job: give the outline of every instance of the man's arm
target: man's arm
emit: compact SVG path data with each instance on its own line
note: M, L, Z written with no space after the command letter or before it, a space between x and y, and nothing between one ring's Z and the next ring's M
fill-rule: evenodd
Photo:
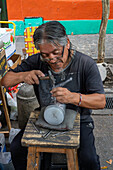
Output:
M58 87L53 89L52 88L51 94L52 92L52 96L56 97L56 99L58 102L67 104L68 103L76 105L78 105L80 101L80 95L79 93L71 92L66 88ZM93 109L102 109L104 108L106 103L105 96L104 94L94 93L92 94L87 94L89 95L82 94L82 97L80 107L83 107Z
M93 93L95 94L87 94L89 95L82 94L81 102L80 107L83 107L93 109L103 109L105 106L106 102L105 95L103 94ZM74 93L72 94L73 98L72 96L73 100L72 98L72 104L79 104L80 100L80 94L76 93Z
M11 87L19 83L24 82L31 85L32 84L39 84L39 80L38 77L41 77L46 76L39 70L31 70L33 71L21 72L16 72L18 73L11 71L7 72L5 76L2 78L1 83L3 86L7 87Z

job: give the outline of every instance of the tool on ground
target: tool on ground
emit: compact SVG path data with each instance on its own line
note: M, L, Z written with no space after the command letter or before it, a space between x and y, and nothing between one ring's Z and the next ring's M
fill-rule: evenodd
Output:
M47 131L44 135L41 136L45 139L51 134L52 130Z
M30 122L34 128L38 133L40 133L42 132L38 129L37 128L31 119Z
M64 132L59 132L52 135L50 136L54 137L61 134L64 134L70 131L62 131Z

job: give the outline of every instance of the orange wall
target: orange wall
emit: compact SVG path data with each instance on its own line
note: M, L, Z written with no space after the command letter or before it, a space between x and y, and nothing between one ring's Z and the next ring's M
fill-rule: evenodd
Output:
M9 20L24 20L24 17L33 17L37 16L38 17L40 16L44 18L44 20L70 20L85 19L89 19L93 20L94 19L101 19L102 13L102 4L101 0L59 0L7 0L8 19ZM110 17L108 18L113 19L113 10L112 11L113 7L113 0L110 0L110 16Z

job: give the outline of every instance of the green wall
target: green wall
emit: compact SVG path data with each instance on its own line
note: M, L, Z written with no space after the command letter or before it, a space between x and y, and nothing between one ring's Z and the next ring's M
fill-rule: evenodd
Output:
M99 32L99 31L101 20L66 20L68 21L64 20L66 21L59 21L66 27L66 31L69 36L73 31L73 34L77 35L78 34L98 34ZM14 35L19 36L23 36L24 34L24 30L27 26L25 22L23 21L11 21L14 22L16 25L16 34ZM113 34L113 20L108 20L108 23L106 33L109 34ZM43 23L41 22L43 21L38 22L37 21L38 25L35 25L35 21L36 22L34 19L34 23L30 21L31 23L28 25L35 26L33 25L37 26ZM12 24L9 24L10 29L11 28L13 27ZM44 21L44 23L46 22L48 21Z

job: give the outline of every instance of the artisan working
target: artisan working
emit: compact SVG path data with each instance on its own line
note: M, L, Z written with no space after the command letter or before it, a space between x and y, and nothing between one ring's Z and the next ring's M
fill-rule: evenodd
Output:
M100 164L99 157L96 153L94 142L94 134L93 136L94 123L91 117L91 109L103 109L105 106L105 96L103 86L99 72L96 64L94 60L90 57L82 53L78 52L69 40L65 30L64 26L57 21L52 21L41 25L37 28L33 36L34 40L35 47L40 50L40 53L33 55L29 57L19 65L13 71L12 69L3 77L2 81L2 85L8 87L13 86L17 84L22 82L27 83L34 86L34 90L38 100L41 107L49 105L51 103L52 97L55 97L57 102L66 104L66 108L72 109L79 112L81 116L80 133L80 147L78 151L79 164L80 170L100 170ZM11 149L12 159L15 169L16 170L25 170L27 163L27 148L21 146L21 140L24 130L21 130L19 134L15 137L11 145ZM44 80L39 80L43 77L48 76L48 71L50 70L55 79L55 84L57 87L52 88L51 82L47 79L48 83ZM67 81L71 76L71 81L70 81L62 87L58 87L57 84Z

